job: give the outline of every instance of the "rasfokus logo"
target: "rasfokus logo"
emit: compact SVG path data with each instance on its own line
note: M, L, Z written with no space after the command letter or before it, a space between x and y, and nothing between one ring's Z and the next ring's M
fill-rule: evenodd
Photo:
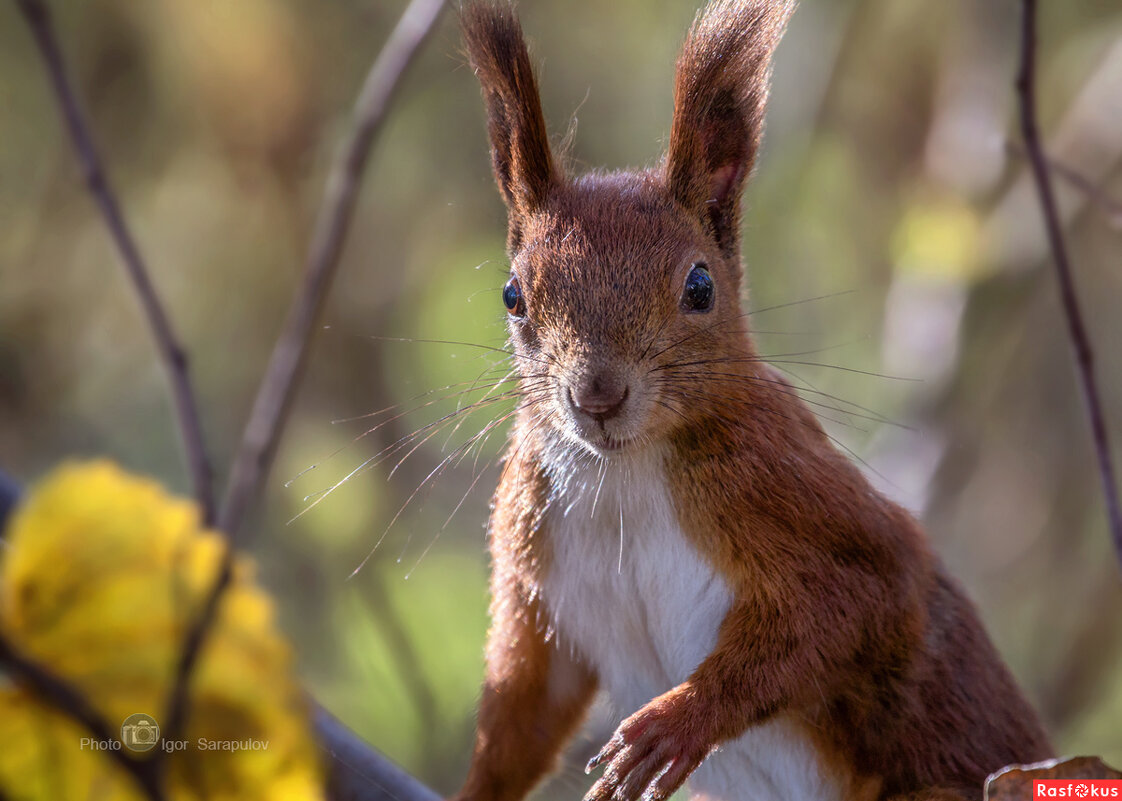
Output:
M1122 799L1122 780L1090 780L1055 779L1043 780L1033 780L1033 798L1097 799L1102 798Z

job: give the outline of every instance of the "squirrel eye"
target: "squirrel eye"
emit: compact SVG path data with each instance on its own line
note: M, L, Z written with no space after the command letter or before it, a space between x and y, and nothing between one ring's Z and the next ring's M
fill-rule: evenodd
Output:
M525 306L519 281L516 277L511 277L503 289L502 296L504 305L509 313L516 317L521 317L525 315Z
M713 306L715 292L713 282L705 263L698 262L694 264L686 279L685 285L680 302L682 310L688 312L708 312Z

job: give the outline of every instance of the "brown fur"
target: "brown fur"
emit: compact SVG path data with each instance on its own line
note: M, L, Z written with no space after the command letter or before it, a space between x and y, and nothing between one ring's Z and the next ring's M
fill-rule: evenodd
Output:
M520 26L511 6L503 4L472 3L464 6L461 12L463 37L482 88L487 111L489 136L492 147L492 164L498 185L510 212L510 250L520 245L520 221L543 204L549 189L558 179L551 152L536 81Z
M597 681L581 658L551 644L539 586L550 555L549 531L542 521L551 486L541 460L547 444L660 447L682 531L733 590L734 603L720 626L716 647L687 680L626 719L605 752L610 766L592 796L636 798L671 760L674 766L651 789L651 797L666 797L715 746L778 714L802 721L854 798L980 798L984 776L1008 763L1037 761L1051 754L1046 737L985 634L969 601L943 571L913 517L875 492L857 469L839 453L795 392L754 350L740 305L739 197L760 143L771 57L793 4L774 0L715 0L694 24L679 61L669 154L659 169L568 178L554 165L522 32L509 6L476 1L463 8L464 38L486 102L495 176L509 208L511 269L521 284L527 315L511 319L511 337L523 376L523 398L491 519L493 618L476 749L460 799L521 799L546 771L584 713ZM618 419L596 425L566 407L565 393L590 381L628 388L628 401ZM706 314L682 313L678 297L692 264L705 262L716 286L716 305Z
M526 579L537 571L535 551L540 550L540 518L545 502L543 479L531 460L517 459L508 466L506 480L497 493L491 527L492 575L491 629L486 656L488 678L480 705L477 740L471 770L461 793L467 799L515 799L524 797L554 762L562 746L580 723L595 688L595 677L566 651L556 648L544 638L540 612L532 581Z

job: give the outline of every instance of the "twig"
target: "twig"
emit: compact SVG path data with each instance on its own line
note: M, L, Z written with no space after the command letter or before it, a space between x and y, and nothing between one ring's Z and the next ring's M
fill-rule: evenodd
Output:
M186 725L191 677L232 576L234 554L233 545L246 512L269 467L300 374L315 321L334 276L350 222L364 169L374 140L405 69L436 22L445 0L412 0L374 64L356 101L354 130L333 167L308 254L304 283L295 298L263 379L232 470L227 497L218 525L228 538L220 570L183 642L167 713L169 737L178 737Z
M181 645L169 697L163 719L167 722L165 738L169 740L183 739L189 711L190 686L195 667L201 657L206 639L216 619L222 599L233 578L235 550L231 541L227 538L216 578L205 598L199 614L191 623ZM152 760L158 763L158 773L163 778L169 752L162 751Z
M1122 227L1122 202L1108 194L1101 185L1097 184L1077 170L1054 158L1048 157L1046 162L1053 173L1063 179L1070 185L1084 194L1092 204L1099 207L1105 214L1109 223L1115 227Z
M22 653L0 631L0 664L18 682L28 687L40 701L61 711L79 723L96 741L111 742L117 739L115 732L80 690ZM135 758L122 748L108 748L103 750L135 780L151 801L163 801L166 797L153 760Z
M1035 53L1036 43L1036 0L1023 0L1023 13L1021 33L1021 61L1016 81L1022 132L1037 189L1060 288L1061 299L1076 357L1077 370L1090 420L1111 534L1117 557L1122 561L1122 507L1119 503L1107 429L1094 371L1092 350L1082 317L1055 200L1047 163L1040 139L1036 117Z
M336 271L371 148L405 70L432 29L444 5L444 0L412 0L368 74L354 108L354 127L332 167L307 257L303 285L295 298L261 384L234 463L219 521L219 527L234 538L268 471L304 363L314 324Z
M205 522L209 526L214 522L215 511L212 469L206 453L198 410L189 374L187 358L153 285L150 274L124 218L74 91L68 78L49 9L42 0L16 0L16 4L30 27L50 77L54 92L71 138L89 190L103 217L150 324L158 350L170 380L176 417L196 496Z
M1099 208L1113 227L1122 227L1122 201L1109 194L1102 185L1063 161L1045 154L1045 163L1051 171L1085 196L1091 203ZM1028 157L1024 147L1014 142L1007 142L1007 151L1022 158Z
M67 76L48 7L40 0L17 0L17 4L30 26L44 60L88 185L120 254L146 314L170 378L177 419L204 524L213 526L215 515L212 472L205 450L198 411L188 372L187 357L176 336L150 277L148 269L129 230ZM180 652L166 714L168 737L179 738L186 718L190 677L232 571L233 550L227 547L214 587L206 598L198 618L191 623ZM163 751L143 761L146 788L150 795L161 787L166 755ZM85 701L80 695L62 693L54 698L74 706L63 706L81 720Z

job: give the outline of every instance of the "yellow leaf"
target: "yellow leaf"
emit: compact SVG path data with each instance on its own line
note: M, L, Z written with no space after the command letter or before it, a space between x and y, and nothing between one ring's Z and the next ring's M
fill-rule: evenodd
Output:
M136 713L157 717L165 709L182 638L215 578L223 554L224 542L217 533L200 528L195 505L169 496L157 483L125 473L109 461L64 465L39 486L16 513L7 536L9 546L0 569L0 626L20 649L79 688L113 727ZM251 562L240 557L192 678L189 721L181 743L159 738L154 748L170 750L169 798L175 801L202 799L323 799L321 772L304 696L292 675L291 650L276 630L271 600L254 582ZM14 686L0 686L0 785L11 799L131 799L140 797L124 773L89 741L85 731ZM146 722L143 729L120 737L141 747L155 738Z

